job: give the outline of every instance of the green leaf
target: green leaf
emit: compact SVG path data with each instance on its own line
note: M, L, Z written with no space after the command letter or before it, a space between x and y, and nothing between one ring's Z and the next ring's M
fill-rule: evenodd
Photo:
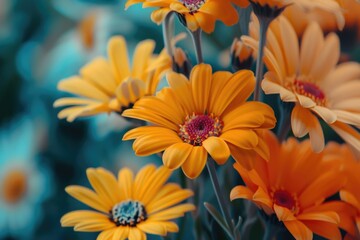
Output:
M233 238L233 234L232 236L231 231L226 223L226 222L222 216L217 210L214 206L209 203L205 202L204 205L207 210L210 214L221 227L228 235L232 240Z

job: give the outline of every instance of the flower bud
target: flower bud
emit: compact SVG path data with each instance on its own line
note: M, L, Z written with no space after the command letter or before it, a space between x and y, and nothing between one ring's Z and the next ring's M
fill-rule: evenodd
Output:
M236 71L244 69L250 69L252 64L253 60L252 56L253 50L247 46L239 39L235 38L232 44L231 49L231 62L233 70Z

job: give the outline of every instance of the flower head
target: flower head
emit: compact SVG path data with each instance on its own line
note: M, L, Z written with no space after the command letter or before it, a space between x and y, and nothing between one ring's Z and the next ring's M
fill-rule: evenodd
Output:
M324 148L324 138L321 126L317 117L321 118L331 127L347 142L360 151L360 134L349 125L360 126L360 109L356 104L360 96L359 88L360 64L353 62L349 62L337 65L340 54L340 45L338 36L332 32L325 37L318 24L313 23L308 26L302 38L300 47L294 29L286 18L281 16L271 24L268 34L268 40L265 51L265 63L269 71L265 76L261 86L266 94L279 94L282 101L296 103L291 116L292 130L295 136L302 137L309 133L313 149L318 152ZM253 38L243 37L243 41L257 51L257 40ZM251 26L251 35L255 37L258 26L255 20Z
M336 19L334 15L322 9L312 9L311 11L307 11L303 9L297 5L293 5L286 8L283 15L289 20L294 27L298 35L302 34L310 22L315 21L319 23L324 32L337 31L338 27ZM346 29L357 35L357 39L360 40L360 15L358 14L360 11L360 3L355 0L342 0L340 5L342 6L345 21L345 25L343 31Z
M52 187L49 169L45 166L40 166L37 161L37 155L40 146L39 141L39 133L42 129L36 126L35 121L31 120L27 116L12 122L14 124L0 130L0 211L1 215L0 226L0 239L4 239L11 237L18 239L23 239L34 235L35 230L42 221L43 213L41 204L50 196Z
M348 239L358 239L360 236L360 192L359 188L360 182L360 164L359 157L355 155L348 145L344 144L330 143L325 150L327 154L333 157L340 159L344 167L345 175L347 176L347 180L345 185L340 191L340 195L341 199L349 204L354 207L351 218L352 217L351 221L346 223L341 226L343 228L347 231L348 235Z
M132 109L124 111L123 116L148 121L154 125L135 128L124 135L124 140L136 139L133 145L136 155L148 155L164 151L163 158L163 164L171 169L181 167L186 175L191 178L197 177L203 169L206 163L208 153L219 164L225 164L231 153L238 160L247 166L251 163L253 156L256 152L267 158L268 149L261 138L260 130L273 128L276 121L272 109L268 106L259 102L245 102L254 90L255 80L252 72L247 70L240 71L235 74L227 72L217 72L213 74L211 66L206 64L201 64L194 67L190 75L190 81L183 75L175 73L169 73L167 77L170 87L164 89L154 96L144 98L137 102Z
M336 22L339 29L343 29L345 22L343 12L338 0L330 0L326 1L318 0L230 0L241 7L247 7L251 3L256 13L259 13L265 17L276 17L285 9L290 6L295 6L301 9L301 10L308 11L313 9L317 9L322 10L331 14L336 18Z
M324 152L319 154L312 151L308 140L299 143L295 139L291 138L282 144L279 143L275 135L270 132L266 133L266 143L270 149L270 158L268 162L264 161L255 161L253 170L247 170L235 162L234 167L239 173L246 185L247 186L237 186L232 189L230 196L232 200L240 198L252 201L268 215L275 214L278 220L282 222L289 231L297 240L302 239L312 239L313 232L328 239L341 239L341 235L338 227L341 219L338 213L343 211L348 207L345 203L338 201L333 201L325 202L326 199L339 191L346 181L345 176L341 170L342 166L339 161L327 158Z
M135 50L134 54L132 67L130 69L126 43L123 37L117 37L110 38L108 45L108 52L109 60L100 57L95 59L85 66L80 71L80 76L75 76L62 80L58 85L58 89L81 96L80 98L76 97L64 98L57 100L54 104L55 107L64 106L70 106L58 113L58 118L66 118L70 122L79 117L114 112L120 113L125 109L129 108L142 96L154 94L161 74L167 69L170 69L171 65L164 64L160 66L155 70L148 67L156 60L153 54L155 43L151 40L146 40L138 44ZM167 54L163 50L162 55Z
M154 11L151 16L152 20L156 23L160 24L170 12L174 12L178 14L184 23L191 31L196 31L199 27L205 32L209 33L214 31L215 25L216 20L220 20L227 25L231 25L235 24L238 20L238 16L237 12L229 0L158 0L154 1L150 0L128 0L126 7L139 2L142 2L144 7L157 7L158 9Z
M73 211L64 215L61 220L62 227L74 226L75 231L92 232L101 232L97 239L123 239L136 240L141 239L146 240L146 233L164 236L169 232L178 232L178 226L170 220L183 216L185 212L194 210L194 205L185 203L178 204L193 195L192 191L180 188L177 184L170 183L164 184L171 175L171 171L164 167L157 168L153 165L147 165L140 170L135 177L132 171L127 168L121 169L118 174L118 179L110 172L102 168L93 169L91 168L87 170L87 175L92 187L95 191L79 186L70 186L65 189L73 197L96 210L81 210Z

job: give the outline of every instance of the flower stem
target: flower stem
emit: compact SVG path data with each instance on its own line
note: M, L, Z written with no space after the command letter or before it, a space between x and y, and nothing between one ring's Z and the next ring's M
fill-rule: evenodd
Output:
M290 130L291 126L291 113L294 106L294 104L293 103L281 102L281 100L279 100L280 117L279 120L277 132L278 140L281 142L283 142L286 138Z
M258 17L260 26L259 39L258 53L256 65L256 85L254 93L254 101L261 101L261 93L260 91L261 83L263 76L264 61L263 60L264 53L264 49L266 42L266 36L267 30L272 20L268 18L259 16L261 17Z
M190 29L189 31L192 37L193 42L196 53L197 61L198 64L203 63L202 49L201 42L201 36L202 32L200 28L193 32Z
M263 238L263 240L273 240L276 236L279 230L279 227L276 225L270 222L266 222L268 223L265 226L265 232Z
M231 219L229 211L227 207L231 204L229 203L225 200L224 195L221 190L216 171L213 159L208 159L207 163L207 167L210 177L215 193L216 196L220 207L221 212L229 228L234 235L233 238L234 240L237 239L237 238L234 232L234 225Z
M172 34L173 14L172 12L171 12L167 14L162 25L162 29L163 35L164 45L166 49L168 54L171 58L174 56L173 49L171 43Z

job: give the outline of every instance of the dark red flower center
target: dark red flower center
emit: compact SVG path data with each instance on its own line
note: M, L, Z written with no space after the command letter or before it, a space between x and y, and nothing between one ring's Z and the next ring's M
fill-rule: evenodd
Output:
M223 126L223 122L216 117L212 114L208 115L199 115L193 114L186 117L184 124L180 126L179 131L179 135L182 140L187 143L191 144L195 146L201 146L203 141L207 139L208 137L213 136L220 136Z
M295 91L300 94L308 97L315 101L316 103L320 105L324 105L326 101L325 95L321 89L316 85L314 83L297 80L296 79L294 83Z
M288 192L284 190L276 190L273 195L273 199L274 203L278 205L290 209L288 210L294 211L296 208L296 201L292 195Z
M191 13L196 12L199 8L200 10L201 6L205 3L205 0L181 0L186 8L188 8Z

